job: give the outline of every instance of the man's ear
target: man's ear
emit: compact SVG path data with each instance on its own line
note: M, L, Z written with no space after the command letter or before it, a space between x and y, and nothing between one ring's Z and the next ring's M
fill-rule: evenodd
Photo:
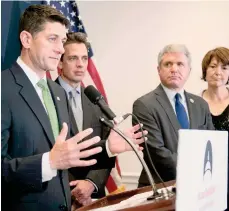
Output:
M24 30L24 32L23 30L20 34L20 39L21 43L24 48L29 49L31 45L33 39L32 35L28 32Z

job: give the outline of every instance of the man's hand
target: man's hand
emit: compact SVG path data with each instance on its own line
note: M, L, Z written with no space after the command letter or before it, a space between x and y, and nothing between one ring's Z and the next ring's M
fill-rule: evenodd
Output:
M114 131L112 129L108 138L108 143L109 149L112 154L120 153L128 151L131 151L132 149L126 141L118 134ZM124 135L131 139L136 145L138 145L138 146L139 150L143 150L143 148L139 146L139 143L140 144L144 142L144 140L142 136L142 133L140 132L134 133L140 129L140 125L138 124L124 131ZM148 135L148 131L144 130L144 135ZM147 136L146 139L147 141Z
M89 205L93 202L92 201L91 197L90 197L85 200L81 202L83 203L80 203L84 206Z
M99 147L94 148L87 150L83 150L94 144L98 143L101 139L98 137L94 137L81 143L77 143L89 135L94 131L90 128L80 132L76 135L70 139L66 140L68 129L67 123L63 123L63 127L52 149L49 154L50 165L52 169L67 169L72 167L76 167L89 166L96 164L97 160L94 159L90 160L79 160L82 158L86 158L93 155L101 152L103 148Z
M70 182L70 186L76 186L71 192L71 193L76 199L79 203L83 205L87 205L91 203L92 202L91 198L91 194L92 194L95 188L93 184L89 181L85 180L78 180Z

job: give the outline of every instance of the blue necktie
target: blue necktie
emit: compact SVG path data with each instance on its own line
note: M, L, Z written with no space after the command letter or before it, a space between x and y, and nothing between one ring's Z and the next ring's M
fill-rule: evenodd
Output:
M180 103L181 96L178 92L175 96L175 107L177 118L180 124L182 129L188 129L189 127L189 123L187 114L185 108L181 102Z

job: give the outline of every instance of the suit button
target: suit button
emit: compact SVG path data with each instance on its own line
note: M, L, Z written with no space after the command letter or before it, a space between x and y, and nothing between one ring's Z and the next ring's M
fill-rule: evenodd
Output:
M66 206L62 204L63 205L59 205L59 209L62 211L68 211L67 207Z

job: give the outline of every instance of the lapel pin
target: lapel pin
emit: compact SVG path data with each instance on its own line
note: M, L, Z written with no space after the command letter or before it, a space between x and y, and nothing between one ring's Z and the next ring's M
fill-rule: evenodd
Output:
M57 95L57 100L60 101L60 99Z
M189 100L191 101L189 102L194 103L194 100L192 99Z

